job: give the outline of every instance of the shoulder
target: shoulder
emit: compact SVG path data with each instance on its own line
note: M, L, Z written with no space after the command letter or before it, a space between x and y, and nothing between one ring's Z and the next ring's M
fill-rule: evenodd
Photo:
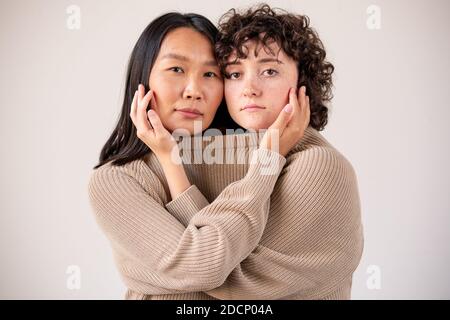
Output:
M345 217L353 221L359 220L360 210L360 204L358 182L353 166L345 156L324 139L319 136L314 136L314 140L309 136L297 149L289 154L285 165L275 188L276 192L275 201L295 203L296 208L303 208L301 212L306 211L310 214L317 213L321 216L332 219Z
M109 162L96 169L91 172L89 180L89 186L101 185L108 184L116 184L124 179L133 179L139 182L141 181L142 171L140 162L143 162L140 160L135 160L120 166L111 164L113 162Z
M333 146L321 135L313 129L308 131L303 140L300 141L287 156L286 164L281 174L286 176L293 188L297 190L302 186L308 189L312 192L320 192L325 190L328 192L338 193L344 191L354 195L358 194L358 185L355 171L349 160L338 150Z
M166 202L166 194L162 185L156 175L145 162L145 158L140 158L120 166L113 164L109 162L91 172L88 181L88 191L90 195L114 191L117 192L127 191L131 188L141 188L147 193Z
M348 174L353 174L355 173L352 165L348 159L328 141L316 130L310 127L305 131L305 135L289 153L286 158L286 166L291 166L295 169L299 169L303 167L320 170L321 172L326 171L348 171Z
M285 168L289 168L291 170L303 170L307 169L317 171L315 172L324 174L328 172L345 172L348 174L354 174L353 166L345 156L333 147L314 145L316 146L309 146L300 151L290 154L287 159Z

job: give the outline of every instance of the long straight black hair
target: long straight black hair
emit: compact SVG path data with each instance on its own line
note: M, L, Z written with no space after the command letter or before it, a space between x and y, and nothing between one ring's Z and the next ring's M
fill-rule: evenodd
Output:
M93 168L96 169L106 163L112 161L113 165L120 166L137 159L140 158L150 152L150 148L141 140L136 136L136 129L129 115L134 92L138 89L138 84L143 84L146 89L146 93L149 89L149 77L154 63L160 50L161 44L168 32L180 27L187 27L192 28L207 37L211 42L213 49L217 36L217 28L205 17L201 15L192 13L186 14L172 12L163 15L152 21L145 29L140 36L132 52L128 63L125 92L120 117L116 126L111 135L103 147L100 154L99 163ZM229 114L223 100L210 127L219 129L223 132L224 128L238 128Z

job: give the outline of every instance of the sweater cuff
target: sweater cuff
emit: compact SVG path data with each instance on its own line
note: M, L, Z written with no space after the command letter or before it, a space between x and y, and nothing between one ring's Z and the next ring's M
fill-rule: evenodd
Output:
M251 156L250 165L248 173L249 176L253 176L255 174L261 177L262 180L269 179L274 176L277 178L284 166L286 162L286 158L277 152L264 148L258 148L253 152Z
M166 209L186 227L188 226L191 218L199 211L208 205L210 205L208 201L200 191L196 185L192 185L177 197L168 203L166 205Z

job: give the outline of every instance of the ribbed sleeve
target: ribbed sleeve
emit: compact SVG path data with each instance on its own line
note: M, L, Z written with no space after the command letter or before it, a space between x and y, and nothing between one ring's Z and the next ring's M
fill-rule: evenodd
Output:
M167 210L185 226L189 226L188 225L191 219L195 214L205 207L209 205L208 201L205 197L199 190L196 185L191 185L191 186L175 199L174 199L167 204L166 205Z
M206 293L220 299L279 299L293 295L298 299L319 299L328 296L332 298L350 299L350 291L342 289L347 287L360 261L363 248L363 233L360 214L360 206L357 181L356 176L351 165L341 154L330 148L314 147L291 156L285 169L280 176L271 198L271 208L269 220L259 245L240 265L235 268L222 286Z
M361 258L363 243L359 198L356 176L350 163L334 149L319 147L315 147L292 155L277 182L272 195L272 203L269 220L261 242L257 246L231 273L222 285L206 292L210 296L219 299L349 299L352 275ZM183 194L171 202L167 209L186 226L202 207L207 206L207 201L197 187L193 186Z
M205 291L220 286L231 271L253 250L260 240L268 217L269 199L279 174L287 159L276 153L261 148L254 152L248 172L244 178L229 185L223 191L213 202L196 213L190 220L186 228L161 205L161 201L145 190L137 177L131 175L123 168L109 165L99 168L92 173L89 183L89 199L98 223L112 244L117 264L126 284L130 289L147 294L157 294ZM125 276L132 273L133 277Z

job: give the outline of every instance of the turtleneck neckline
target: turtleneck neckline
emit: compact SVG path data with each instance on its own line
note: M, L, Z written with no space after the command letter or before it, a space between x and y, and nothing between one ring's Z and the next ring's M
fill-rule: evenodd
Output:
M179 144L186 148L193 150L204 149L213 143L215 148L251 148L249 147L255 148L259 147L260 141L262 139L264 132L250 131L246 131L239 133L224 134L216 135L198 135L186 137L183 137ZM310 126L305 131L303 137L298 141L297 145L303 143L307 143L316 137L317 139L318 131ZM191 147L188 148L190 142Z

